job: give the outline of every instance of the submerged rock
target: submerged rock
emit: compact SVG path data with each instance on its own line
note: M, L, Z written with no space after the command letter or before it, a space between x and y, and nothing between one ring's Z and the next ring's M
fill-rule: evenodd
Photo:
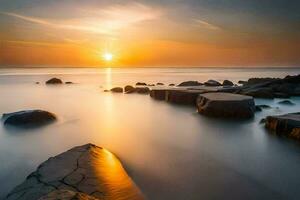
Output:
M182 87L196 86L200 86L203 85L203 84L197 81L186 81L181 83L177 86Z
M38 127L52 122L56 120L56 115L47 111L39 110L24 110L26 111L22 111L16 112L3 114L2 118L4 121L4 125L8 125L18 127Z
M123 93L123 88L121 87L116 87L114 88L113 88L109 91L116 93Z
M129 85L125 86L124 89L125 93L129 94L130 93L134 93L135 92L135 88L133 86Z
M197 103L198 112L205 115L214 117L233 118L250 118L254 116L255 108L254 98L248 96L235 94L225 93L204 93L206 94L201 94L198 96Z
M63 84L62 80L57 78L52 78L47 81L46 80L46 84Z
M233 86L234 85L232 81L226 80L224 80L222 84L224 86Z
M271 132L277 135L290 137L299 140L300 138L300 113L292 113L283 115L275 116L269 116L266 118L265 127L270 130L271 130Z
M114 155L104 148L98 147L92 144L89 144L77 147L51 158L50 158L39 166L36 171L30 174L23 183L16 187L7 195L6 200L43 200L74 199L69 197L76 197L75 199L94 200L123 200L127 199L134 200L141 200L143 197L140 191L131 179L127 174L119 160Z
M217 81L213 80L209 80L205 82L204 85L207 86L216 86L214 87L218 86L221 86L222 84Z
M284 100L279 102L278 103L278 104L287 105L296 105L294 103L289 100Z

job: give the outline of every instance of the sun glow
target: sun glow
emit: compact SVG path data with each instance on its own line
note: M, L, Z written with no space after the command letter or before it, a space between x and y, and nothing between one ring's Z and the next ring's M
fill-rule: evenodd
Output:
M105 61L111 61L113 58L113 54L109 53L104 53L103 56L102 56Z

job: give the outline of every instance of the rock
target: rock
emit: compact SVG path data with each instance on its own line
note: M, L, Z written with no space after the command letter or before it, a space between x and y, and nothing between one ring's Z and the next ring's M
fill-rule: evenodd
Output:
M29 127L27 128L34 127L38 127L52 122L56 120L56 116L52 113L46 111L40 110L24 110L26 111L22 111L16 112L3 114L2 118L4 121L4 125L8 125L18 127Z
M200 92L197 90L168 90L166 91L165 100L171 103L187 105L196 105L196 101L198 96Z
M116 93L123 93L123 88L121 87L116 87L114 88L113 88L109 91Z
M172 87L176 85L174 84L169 84L169 86L173 86Z
M204 85L207 86L216 86L214 87L218 86L222 86L220 85L222 84L217 81L213 80L209 80L205 82Z
M205 115L214 117L233 118L250 118L254 116L255 108L254 98L248 96L235 94L225 93L206 93L204 94L200 94L197 99L197 104L198 112Z
M262 88L253 88L246 90L245 90L240 93L246 95L251 96L257 98L261 98L272 99L274 98L274 94L271 88L264 87Z
M136 85L139 86L147 86L147 84L143 82L137 82Z
M284 100L279 102L278 103L278 104L287 105L296 105L294 103L289 100Z
M129 85L128 85L124 87L124 90L126 94L133 93L135 92L135 88L133 86Z
M70 81L66 81L68 82L65 82L65 84L74 84L74 83Z
M199 86L203 85L203 84L197 81L186 81L181 83L177 86L182 87L195 86Z
M247 83L245 84L247 85L262 84L260 83L272 82L277 80L281 80L278 78L272 78L266 77L268 78L252 78L248 79Z
M269 116L266 118L265 127L270 130L271 130L271 132L277 135L290 137L291 138L299 140L300 138L300 113L291 113L289 114L282 115L276 116Z
M166 98L166 94L167 90L161 89L152 89L150 92L150 96L155 99L158 100L165 100Z
M262 110L263 109L258 106L255 106L255 111L257 112L261 112Z
M234 85L233 82L232 82L228 80L224 80L222 85L225 86L233 86Z
M40 82L35 82L35 84L40 84Z
M260 124L262 124L266 122L266 119L264 118L260 120Z
M109 92L109 90L105 89L106 90L102 90L105 92Z
M239 79L238 84L242 84L243 85L247 84L247 81L244 81L240 80Z
M164 85L164 83L160 83L160 82L155 85Z
M101 200L122 200L126 199L135 200L142 200L143 197L140 191L131 179L127 174L119 160L114 155L104 148L98 147L92 144L89 144L77 147L51 158L50 158L39 166L36 171L30 174L23 183L16 187L7 195L6 200L21 200L68 199L73 196L79 199L88 199L92 200L96 199Z
M56 78L53 78L49 79L47 82L46 80L46 84L62 84L63 83L61 79Z
M290 98L290 95L285 93L281 93L275 92L274 95L275 98Z
M138 87L134 90L139 94L149 94L150 93L150 89L147 87Z
M256 105L256 107L258 107L262 109L270 109L271 107L271 106L263 104L261 105Z

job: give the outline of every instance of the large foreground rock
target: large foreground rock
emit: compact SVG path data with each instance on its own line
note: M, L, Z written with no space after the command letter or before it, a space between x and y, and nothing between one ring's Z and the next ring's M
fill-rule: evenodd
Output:
M36 127L41 126L52 122L57 119L56 118L55 114L51 113L47 111L39 110L27 110L23 111L15 112L11 113L7 113L3 114L2 118L4 121L4 125L7 125L19 127Z
M299 140L300 138L300 113L291 113L289 114L282 115L276 116L268 116L265 121L265 127L273 132L274 134L284 136L290 137Z
M65 200L65 199L114 200L137 200L144 199L140 191L129 177L119 161L114 155L104 148L98 147L92 144L87 144L87 145L76 147L66 152L51 158L46 161L39 166L36 171L29 175L24 182L11 191L6 198L8 200L33 200L60 199Z
M255 104L253 98L248 96L235 94L225 93L207 93L203 94L200 94L197 99L197 104L198 112L205 115L214 117L235 118L250 118L254 116L255 108Z

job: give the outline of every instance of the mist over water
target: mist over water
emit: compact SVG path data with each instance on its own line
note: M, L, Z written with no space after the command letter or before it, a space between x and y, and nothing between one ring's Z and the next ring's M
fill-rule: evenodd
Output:
M140 82L153 83L162 82L166 84L173 83L177 84L187 80L197 80L201 82L211 79L221 81L228 79L235 82L253 77L281 77L300 73L300 69L262 69L180 68L86 69L48 68L44 69L0 69L0 114L27 109L43 109L54 113L59 117L57 122L39 129L25 130L6 129L1 122L0 130L0 200L15 186L20 183L43 161L74 146L90 143L105 147L118 156L133 179L148 199L160 200L205 199L300 199L300 175L298 171L300 167L300 144L294 141L269 135L259 121L266 116L300 111L300 98L290 99L297 105L291 106L277 104L280 99L268 100L255 99L257 104L267 104L273 107L256 114L254 119L243 121L227 121L205 117L197 114L195 107L173 105L151 99L148 95L103 93L103 90L115 86L123 86ZM76 83L71 85L47 86L43 83L53 76ZM34 84L37 80L42 84Z

